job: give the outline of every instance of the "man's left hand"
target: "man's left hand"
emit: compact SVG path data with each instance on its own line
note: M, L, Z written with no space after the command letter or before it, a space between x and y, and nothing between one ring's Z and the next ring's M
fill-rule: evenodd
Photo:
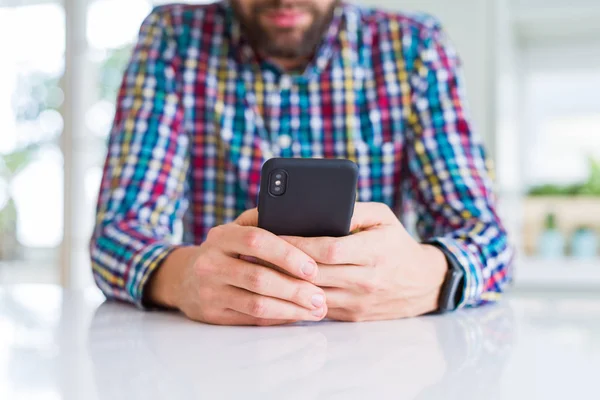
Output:
M334 320L353 321L385 320L417 316L437 310L439 295L448 267L444 254L436 247L419 243L412 238L389 207L380 203L356 203L351 229L355 233L343 238L314 238L284 237L284 239L304 252L319 264L319 274L315 283L326 291L328 310L327 317Z

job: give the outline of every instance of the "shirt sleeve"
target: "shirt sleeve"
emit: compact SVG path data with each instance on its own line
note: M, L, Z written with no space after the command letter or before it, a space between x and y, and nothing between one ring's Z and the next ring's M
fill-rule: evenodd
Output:
M110 135L108 149L98 201L96 224L90 244L90 251L94 278L98 286L108 298L130 302L142 307L143 291L150 275L175 247L172 239L175 221L181 218L187 206L184 194L188 163L188 138L182 128L183 115L176 77L179 61L169 15L158 7L145 20L140 30L139 39L125 73L118 97L115 119Z
M410 196L415 200L417 216L417 232L423 241L440 246L450 261L455 261L465 272L463 296L457 307L474 306L496 299L510 280L513 251L507 240L507 234L497 214L489 171L491 164L485 155L482 144L474 135L465 109L464 90L458 57L437 22L431 20L420 33L418 54L414 61L414 67L411 75L412 103L406 147L405 167L410 177Z

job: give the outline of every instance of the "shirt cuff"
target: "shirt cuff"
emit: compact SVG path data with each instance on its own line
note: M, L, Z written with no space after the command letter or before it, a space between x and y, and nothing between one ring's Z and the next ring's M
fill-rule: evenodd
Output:
M144 292L151 276L162 264L169 254L179 247L172 244L159 242L151 245L135 255L132 260L132 265L136 266L130 275L126 283L126 290L129 294L134 304L139 308L144 310L148 310L153 308L144 301Z

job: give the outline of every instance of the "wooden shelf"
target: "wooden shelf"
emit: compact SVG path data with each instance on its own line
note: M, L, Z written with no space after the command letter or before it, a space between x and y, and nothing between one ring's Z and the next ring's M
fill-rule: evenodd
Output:
M515 287L519 289L536 288L579 289L595 289L600 290L600 258L588 260L581 260L569 258L554 260L547 260L535 258L525 258L517 261L515 272Z
M524 199L523 206L523 217L522 221L523 233L523 248L527 254L536 254L537 242L544 229L545 220L548 214L554 214L556 218L557 227L565 237L568 242L571 238L572 234L581 226L588 226L600 232L600 198L583 196L575 197L528 197Z

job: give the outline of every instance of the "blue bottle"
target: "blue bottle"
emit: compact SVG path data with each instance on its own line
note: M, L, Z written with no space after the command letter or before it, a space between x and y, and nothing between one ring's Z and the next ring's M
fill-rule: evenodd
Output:
M581 227L575 231L571 239L571 253L574 258L583 259L592 259L596 257L598 253L598 236L592 229L585 227Z

